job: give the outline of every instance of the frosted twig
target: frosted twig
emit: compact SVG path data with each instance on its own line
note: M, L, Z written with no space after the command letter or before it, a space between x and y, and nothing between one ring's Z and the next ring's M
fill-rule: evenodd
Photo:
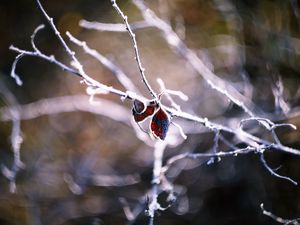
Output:
M80 26L85 28L87 29L91 29L100 31L117 32L127 32L125 24L119 24L113 23L115 24L109 23L91 22L85 20L81 20L79 23ZM130 23L130 27L132 31L133 31L137 29L141 29L151 27L147 22L143 21L137 21L139 22Z
M264 205L262 202L260 206L263 213L265 215L273 219L277 222L285 225L293 224L294 225L299 225L300 218L292 219L284 219L281 217L277 216L271 212L270 212L266 210L265 211Z
M53 18L49 17L49 16L44 9L39 0L36 0L38 6L40 10L53 30L56 36L59 40L65 50L71 58L72 60L72 64L84 80L87 85L92 86L103 89L104 90L118 95L122 97L126 96L126 97L130 98L130 96L126 95L127 94L123 92L112 87L110 87L99 82L95 80L86 74L83 68L83 67L75 55L75 52L71 50L62 37L56 27L53 21Z
M216 129L230 133L236 135L239 139L243 141L250 146L254 146L258 143L268 145L272 144L273 148L283 152L290 153L296 155L300 155L300 151L283 145L279 143L271 143L267 141L252 135L246 132L237 130L218 124L208 121L207 119L192 115L188 113L164 106L164 110L165 109L173 116L195 122L199 123L212 130ZM119 95L123 98L130 99L134 99L139 98L143 99L143 97L137 95L133 92L128 91L124 92L114 88L104 85L85 75L88 79L87 82L88 86L90 86L101 89L108 92ZM10 49L15 51L21 54L32 56L39 57L57 65L63 69L73 74L81 76L81 74L75 71L71 68L65 65L58 61L52 56L48 56L36 51L33 52L19 49L11 45ZM295 129L295 126L288 124L286 125ZM276 127L281 126L286 124L277 124ZM267 124L271 122L268 121Z
M53 30L56 36L62 45L64 49L72 59L75 63L77 63L76 67L75 67L83 77L85 74L82 68L82 67L75 56L75 52L72 51L68 46L60 34L60 33L57 29L53 21L53 18L49 17L49 16L44 9L40 2L40 0L36 0L38 7L46 19L48 23Z
M165 173L170 167L172 165L178 161L182 159L188 158L191 159L205 158L218 157L223 158L221 157L236 156L240 154L247 154L251 152L256 152L257 150L257 148L248 146L249 147L234 150L232 151L224 152L220 151L215 153L216 152L208 153L183 153L170 158L171 159L168 159L166 163L163 167L162 169L162 173Z
M135 58L137 62L138 67L140 71L141 76L144 83L151 95L155 98L157 98L157 94L155 93L147 79L145 74L145 70L142 65L136 40L135 35L132 30L128 22L128 18L117 5L116 0L111 0L112 5L120 16L122 17L126 26L126 30L127 30L133 42L133 46L135 54Z
M262 144L269 146L272 144L272 147L277 150L297 155L300 155L300 151L277 143L270 143L270 142L257 137L250 134L241 130L238 130L208 121L207 119L196 116L183 112L179 111L175 109L164 106L164 108L173 116L192 121L199 123L212 130L216 129L234 134L241 140L250 146L256 146ZM124 98L131 99L138 98L142 98L141 96L137 96L135 93L127 91L125 92L116 89L112 87L107 86L93 79L86 74L85 73L81 65L75 56L75 52L72 52L60 35L55 26L53 22L53 19L48 16L40 4L39 0L36 0L41 10L44 15L62 44L73 60L76 68L79 72L76 73L83 78L87 85L102 89L111 93L116 94ZM37 56L54 62L62 68L70 68L62 64L62 66L57 60L53 61L53 59L53 57L46 56L37 52L30 52L11 47L11 48L19 53L24 53L30 55ZM118 9L119 9L116 4L112 4ZM126 18L123 13L123 15L126 19L128 25L127 16ZM115 3L115 1L112 2Z
M23 82L22 81L18 75L16 74L15 69L16 71L16 66L20 59L26 55L24 52L19 52L20 54L16 56L16 57L12 65L11 73L11 77L16 80L17 85L21 86ZM14 46L10 46L10 49L14 48L12 47Z
M74 96L64 96L45 99L38 100L38 101L23 105L18 105L19 111L20 120L29 120L37 118L46 115L50 115L67 112L73 112L77 111L88 112L97 115L104 116L118 122L125 124L130 127L133 127L137 137L147 145L152 147L153 143L149 141L148 136L143 133L140 129L135 128L131 118L131 113L127 108L120 105L111 101L96 97L95 96L93 100L97 102L97 107L89 103L89 97L85 95L76 95ZM12 121L13 117L10 107L2 107L0 110L0 121Z
M78 40L68 32L67 31L67 35L73 43L81 47L82 47L85 52L86 53L92 56L96 59L104 66L108 69L115 75L126 90L132 91L138 93L140 93L139 92L133 83L123 71L117 66L101 54L97 51L93 49L90 48L86 43L86 42Z
M96 99L101 105L105 105L107 107L95 107L89 104L87 96L63 96L65 97L60 97L49 99L40 100L37 102L21 106L18 106L20 110L20 114L19 115L21 120L33 119L40 116L45 115L49 115L57 113L65 112L78 111L85 111L109 117L116 121L118 121L130 125L130 114L128 110L110 101L102 99ZM248 147L243 149L237 149L233 151L228 152L198 153L185 153L174 157L168 160L162 171L166 171L168 167L180 159L187 158L191 158L193 159L198 158L223 157L236 155L241 154L245 154L256 151L256 148L252 147ZM6 121L13 120L13 116L11 113L11 109L8 107L0 109L1 120ZM156 168L160 168L160 164L156 164ZM157 179L157 171L160 169L156 169L156 176ZM211 124L208 126L217 126ZM270 144L272 148L275 145Z
M240 93L231 85L227 82L221 79L217 76L207 67L205 65L196 54L196 53L189 49L173 30L171 26L167 23L161 19L152 11L146 7L143 1L139 0L133 0L133 3L137 6L145 20L145 21L162 31L163 36L169 45L173 48L183 57L187 60L190 64L204 79L211 87L216 90L220 93L224 95L234 103L243 109L248 115L253 116L255 115L251 112L251 108L255 108L254 107L253 103L247 98Z
M161 90L160 96L161 96L165 95L170 103L171 103L171 106L177 110L181 110L179 105L175 102L171 95L174 95L180 97L182 100L187 101L189 97L180 91L178 91L170 90L166 88L164 83L162 79L158 78L157 81L160 86L160 92Z
M178 52L186 58L198 73L202 75L207 82L221 93L225 95L252 117L253 115L248 106L252 107L252 103L226 82L219 78L209 70L197 56L194 52L187 48L186 46L179 38L169 25L154 15L154 13L146 9L141 1L134 0L141 10L146 22L157 27L162 30L165 38L169 45L173 46ZM219 157L241 154L257 151L262 152L263 150L271 148L283 152L300 155L300 151L283 145L277 140L273 143L243 131L243 129L234 128L211 122L205 118L203 118L186 113L175 108L172 108L161 105L170 115L199 123L211 130L218 133L222 131L234 134L237 138L249 146L243 149L236 149L230 152L220 152L193 154L189 153L176 156L168 161L166 165L165 170L172 164L178 160L184 158ZM34 32L32 36L32 43L34 51L30 52L13 47L10 48L16 51L20 54L35 56L42 58L54 63L64 69L83 78L84 83L90 88L99 89L116 94L127 99L144 98L135 93L128 91L125 92L103 84L93 79L85 73L82 66L72 50L69 47L61 36L54 23L52 18L49 17L38 0L36 0L40 9L57 36L66 52L68 53L72 60L72 64L76 70L57 61L51 56L47 56L41 53L34 44L34 38L36 34L42 27L38 27ZM157 210L163 210L157 200L160 181L160 176L164 171L162 167L162 162L163 152L166 147L167 143L158 141L156 145L154 156L153 181L151 198L148 211L150 218L150 224L153 224L154 215ZM133 42L136 59L142 78L147 88L152 96L158 99L157 94L153 91L146 78L141 62L136 41L135 36L129 25L127 18L117 5L115 0L112 0L112 5L122 17L128 32ZM271 127L272 132L277 126L267 120L262 119L258 120L267 127ZM118 121L118 115L122 117L125 115L129 118L130 113L126 112L125 113L113 115L113 119ZM71 35L68 36L74 41ZM84 42L81 43L84 49ZM109 114L112 115L112 109Z
M41 58L51 63L55 64L61 68L61 69L70 73L78 76L81 77L81 76L78 72L64 64L56 60L54 56L52 55L49 56L44 54L40 52L32 51L28 51L20 49L12 45L9 48L9 49L18 53L20 54L16 57L16 58L12 66L11 75L16 81L17 84L21 86L22 82L19 77L15 74L16 65L21 58L25 56L32 56Z
M300 156L300 150L285 146L281 144L275 143L273 143L255 136L248 133L242 130L239 130L218 124L210 121L206 118L203 118L196 116L190 114L182 111L178 111L171 108L165 107L164 107L169 113L175 117L177 117L191 121L193 121L201 124L211 130L215 130L215 129L233 134L237 136L237 138L238 138L250 146L258 147L261 143L262 144L266 146L272 146L272 148L276 149L276 150Z
M270 131L279 127L281 127L286 126L291 128L292 129L296 130L297 128L296 126L290 123L282 123L276 124L270 120L265 118L255 117L251 118L249 118L241 120L240 123L241 128L245 122L252 121L256 121L260 123L262 125L268 130Z
M44 29L45 25L43 24L42 24L38 26L34 31L31 36L31 44L33 48L35 51L36 52L41 54L41 52L37 47L35 43L35 38L37 34L40 30Z
M262 151L260 158L261 161L263 165L270 173L272 175L281 179L287 180L288 181L297 186L298 184L298 183L289 177L280 175L277 173L271 168L269 166L266 161L264 157L264 153Z
M157 141L155 145L154 152L154 160L153 173L151 194L151 198L148 207L147 213L150 217L149 221L149 225L153 225L155 213L158 210L165 210L161 206L158 201L159 187L161 179L160 178L162 170L163 153L167 145L167 141Z
M187 139L187 136L184 132L181 126L173 121L170 122L179 130L179 132L183 139Z
M279 127L283 127L285 126L293 129L295 130L298 128L294 125L289 123L284 123L276 124L270 120L265 118L254 117L252 118L244 119L240 121L240 125L242 129L243 128L243 124L248 121L256 121L260 124L264 126L267 130L271 131L272 136L274 140L278 145L282 145L275 131L275 129Z
M146 8L144 4L140 1L134 0L134 2L138 7L141 11L146 21L162 30L170 45L173 43L174 47L179 50L186 58L187 60L191 59L189 57L195 58L194 62L200 62L195 64L192 63L195 68L198 68L199 73L203 73L204 77L206 75L216 81L220 81L223 86L216 85L224 91L227 87L231 90L229 85L212 73L192 51L187 48L184 44L172 30L170 26L163 21L160 20L153 12ZM291 154L300 155L300 151L283 145L279 143L272 143L268 141L252 135L244 131L233 128L228 127L208 121L206 118L203 118L179 111L175 109L164 106L164 110L165 109L173 116L181 118L199 123L212 130L218 130L234 134L242 141L251 146L256 147L260 145L270 146L274 149L284 152L291 153ZM127 28L134 42L135 38L134 34L130 28L127 18L124 14L119 8L116 4L116 1L112 0L112 4L124 20ZM250 115L254 116L242 102L246 102L250 99L246 99L239 93L234 89L232 93L235 93L238 98L243 100L240 105L238 100L233 99L233 103L234 102L241 107ZM136 44L133 48L137 49ZM174 44L171 40L175 40ZM219 82L213 82L217 84ZM249 104L252 105L251 101Z
M130 111L126 108L120 105L108 100L97 98L95 98L99 105L104 107L95 107L89 103L89 97L85 95L78 95L74 96L66 96L44 99L31 103L23 105L19 105L20 111L19 116L21 120L28 120L37 118L44 115L51 115L59 113L68 112L81 111L93 113L93 114L105 116L114 120L131 126L130 119ZM4 107L0 109L0 120L5 121L10 121L14 118L11 112L11 107Z

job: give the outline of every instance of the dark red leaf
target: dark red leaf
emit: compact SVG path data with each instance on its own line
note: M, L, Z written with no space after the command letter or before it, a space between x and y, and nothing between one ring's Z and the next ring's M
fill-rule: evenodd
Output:
M157 109L158 105L156 102L148 102L146 107L143 102L142 102L138 100L134 100L133 105L132 114L133 112L134 119L136 122L140 122L144 120L148 117L154 114L155 110Z
M161 139L162 140L164 140L166 136L170 124L170 120L168 115L164 110L160 108L154 115L152 118L152 120L150 126L151 131L154 136Z

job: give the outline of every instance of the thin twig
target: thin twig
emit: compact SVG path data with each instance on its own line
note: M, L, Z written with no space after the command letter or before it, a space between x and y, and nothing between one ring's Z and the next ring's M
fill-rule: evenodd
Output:
M148 207L147 213L150 217L149 221L149 225L153 225L154 221L155 212L158 210L164 210L161 206L158 201L159 186L161 181L160 176L161 176L162 168L163 155L164 151L167 146L167 142L165 141L157 141L154 150L154 160L153 173L151 193L151 198Z
M35 43L35 38L38 32L46 27L44 26L46 25L42 24L38 26L34 31L31 36L31 44L33 48L37 53L41 53L41 52L38 48Z
M256 152L257 150L257 148L248 146L249 147L233 150L234 151L225 152L219 151L221 152L203 153L188 153L190 152L180 154L173 157L167 160L166 164L164 165L162 169L162 173L164 173L169 170L170 166L171 166L178 161L184 159L188 158L191 159L205 158L218 157L223 158L221 157L236 156L240 154L247 154L251 152Z
M126 26L126 30L127 30L133 42L133 45L135 54L135 58L137 62L138 67L143 81L145 85L149 91L151 95L155 98L157 98L157 94L155 93L147 79L145 74L145 70L142 65L139 53L139 50L137 46L137 42L134 34L128 22L128 18L121 10L118 6L116 2L116 0L111 0L112 5L118 13L122 18L123 19Z
M162 31L163 36L167 42L172 48L176 49L176 52L185 58L190 64L204 79L211 87L227 97L229 99L244 110L249 116L255 116L250 110L255 107L252 102L237 91L233 86L221 79L217 76L207 67L205 65L196 54L196 53L189 49L173 30L171 26L167 23L159 18L155 13L146 7L143 1L137 0L133 0L133 3L137 6L145 20L150 24L154 26L158 29Z
M241 129L228 127L223 125L211 122L206 119L186 113L176 109L167 107L162 105L170 115L196 122L203 125L214 132L224 131L235 135L240 140L249 146L244 149L236 149L230 152L216 152L208 154L191 154L179 155L167 162L165 170L172 164L178 160L183 158L216 157L220 157L239 154L244 154L255 151L262 152L267 148L298 155L300 155L300 151L283 145L275 138L275 144L248 133ZM221 89L218 90L242 108L251 116L254 116L249 109L243 103L248 101L237 92L229 92L236 94L232 95L228 94L224 81L217 77L209 70L208 70L196 55L184 45L177 35L172 33L171 27L167 24L163 23L151 13L143 16L156 26L162 26L166 38L169 44L174 47L185 56L187 60L191 62L194 68L200 73L208 73L207 77L203 76L209 83L213 81L209 79L215 79L216 83L212 83L214 88ZM86 74L82 66L76 57L74 52L67 45L56 28L52 18L49 17L38 0L37 1L39 7L66 51L72 59L73 65L76 69L75 73L83 78L88 87L91 97L98 92L97 88L107 92L113 93L127 99L144 98L128 91L124 92L105 85L93 79ZM153 222L155 211L164 209L157 203L157 199L160 177L163 171L162 164L162 150L160 159L156 154L154 161L152 196L149 206L150 224ZM153 97L159 98L150 86L147 80L142 67L136 42L135 35L130 28L127 18L117 5L116 1L112 0L113 5L124 20L129 33L133 41L137 63L141 73L144 82ZM10 48L21 54L36 56L47 60L54 63L64 69L70 72L74 72L71 68L55 60L54 57L43 55L34 44L34 38L36 34L42 27L38 27L34 32L32 36L32 42L33 52L23 50L12 47ZM282 125L277 125L267 120L254 118L272 131L277 127ZM218 83L219 79L223 82ZM17 61L14 65L14 70L16 65Z
M233 129L229 127L223 126L223 125L211 122L205 118L203 118L181 111L168 107L164 106L164 109L173 116L176 117L199 123L208 128L212 130L216 129L230 133L236 135L239 139L243 141L250 146L255 146L258 144L263 144L267 146L272 145L273 148L280 151L300 156L300 151L296 149L285 146L279 143L272 143L250 134L242 130ZM23 53L26 55L32 56L39 57L48 61L54 63L63 69L74 74L74 70L56 60L53 56L47 56L41 53L28 51L19 49L15 47L11 46L10 49L15 51L19 53ZM123 98L132 99L144 99L143 97L136 94L128 91L124 92L114 88L99 83L96 81L91 84L87 84L93 86L91 87L96 87L108 92L119 95ZM88 78L91 82L94 81L92 78ZM288 125L295 129L296 127L292 125ZM276 125L277 127L280 125Z
M53 18L49 17L48 15L41 4L39 0L36 0L38 6L40 10L53 30L55 34L59 40L65 50L71 58L73 62L73 66L78 70L78 72L82 77L88 86L93 86L104 90L108 92L116 94L122 97L130 98L131 97L127 94L121 91L103 84L95 80L86 74L83 68L83 67L75 55L75 52L71 50L62 37L56 27L53 21Z
M85 28L88 29L92 29L100 31L117 32L128 32L126 29L126 25L124 24L109 23L91 22L85 20L81 20L79 23L80 26ZM139 22L130 23L130 27L132 31L136 30L137 29L141 29L151 27L147 22L143 21L137 21Z
M22 81L18 75L16 74L15 69L16 71L16 66L20 59L26 55L24 52L17 51L20 53L16 56L16 57L12 65L11 73L11 77L16 80L17 85L21 86L23 82ZM10 49L13 50L14 50L12 45L11 47L10 45Z
M235 129L211 122L204 118L198 117L185 112L180 111L164 106L164 110L165 109L173 116L188 120L199 123L212 130L216 129L222 131L229 132L227 133L235 134L240 140L251 146L257 147L255 146L262 144L266 146L272 145L272 148L283 152L290 153L296 155L300 155L300 151L296 149L291 148L278 143L270 143L270 142L260 138L252 135L242 130ZM124 92L116 89L112 87L109 87L96 81L85 74L84 74L83 78L85 79L88 85L105 90L105 91L116 94L124 98L131 99L139 98L143 99L143 97L131 92ZM45 59L45 57L46 56L41 55L36 52L30 52L22 50L15 48L12 49L20 53L27 53L28 55L32 55L40 57ZM53 22L43 9L43 12L53 29L57 31L57 30ZM73 54L71 54L73 58L77 60L78 64L81 69L79 73L81 75L82 71L84 72L81 65ZM66 45L63 39L60 37L58 38ZM64 66L57 63L55 63L63 68ZM55 33L60 36L59 32ZM50 61L47 56L46 60ZM67 49L71 52L68 46ZM40 2L37 0L38 4Z
M298 183L289 177L280 175L277 173L271 168L269 166L267 163L267 162L264 157L264 153L262 151L260 158L261 161L263 165L270 173L272 175L281 179L283 179L288 181L297 186L298 184Z
M264 205L262 202L260 206L263 213L265 215L273 219L277 222L285 225L293 224L295 225L299 225L300 218L292 219L284 219L281 217L277 216L271 212L270 212L266 210L265 211Z
M35 51L28 51L20 49L12 45L9 48L9 49L18 53L20 53L16 58L13 64L11 74L15 74L11 76L16 79L17 84L21 86L22 82L18 76L17 78L15 72L16 65L21 58L25 56L32 56L41 58L51 63L55 64L61 68L62 70L70 73L77 76L82 77L77 71L60 62L61 61L57 61L53 55L51 55L49 56L42 53L39 53ZM21 55L23 56L20 56Z
M81 41L77 39L68 32L67 31L67 35L73 43L83 48L84 51L88 54L92 56L96 59L103 65L113 73L117 77L120 82L124 87L126 89L133 92L138 93L139 93L138 89L136 87L133 83L123 71L117 66L101 54L97 51L93 49L92 49L83 41Z
M155 27L162 31L163 36L169 45L172 47L189 62L194 69L198 72L211 87L216 90L220 93L224 95L234 103L243 109L246 113L252 117L254 115L251 110L251 109L255 107L253 103L247 98L237 91L233 86L221 79L211 71L193 51L186 46L169 24L164 21L158 17L156 15L154 12L147 8L143 2L139 0L133 0L133 2L140 10L145 20L149 27ZM112 0L113 5L117 6L116 10L117 10L124 20L129 33L133 41L136 55L136 59L138 63L142 78L145 78L144 69L141 65L139 57L138 49L136 44L135 35L130 28L127 18L117 5L115 0ZM143 80L151 94L149 83L143 79ZM119 33L119 28L115 30Z
M45 99L40 100L35 102L23 105L19 105L20 111L19 116L21 120L28 120L37 118L44 115L51 115L59 113L68 112L81 111L93 113L93 114L105 116L114 120L131 126L130 119L130 111L126 108L118 104L108 100L97 98L94 100L98 103L98 107L93 106L89 102L89 97L85 95L76 95L74 96L64 96ZM13 120L14 116L11 112L11 107L4 107L0 109L0 120L5 121L9 121Z
M174 100L171 95L175 95L182 99L184 101L188 101L188 96L183 93L180 91L171 90L166 88L164 83L162 79L158 78L157 81L160 87L160 92L161 90L160 96L161 96L165 95L170 103L172 107L179 111L181 111L180 105L177 104Z

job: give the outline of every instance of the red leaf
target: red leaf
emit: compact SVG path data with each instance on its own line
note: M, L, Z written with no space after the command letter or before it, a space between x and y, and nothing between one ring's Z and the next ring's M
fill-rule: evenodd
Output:
M164 140L166 136L170 124L170 120L168 115L164 110L160 108L154 115L152 118L152 120L150 126L151 131L154 136L161 139L162 140Z
M154 114L155 110L157 109L158 105L157 103L152 101L153 102L148 102L147 106L142 102L136 99L135 99L133 103L133 107L132 111L134 118L134 119L136 122L140 122L144 120L148 117Z

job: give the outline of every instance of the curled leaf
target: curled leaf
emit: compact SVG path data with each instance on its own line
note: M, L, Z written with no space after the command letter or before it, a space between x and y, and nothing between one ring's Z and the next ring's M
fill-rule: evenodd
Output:
M162 108L158 108L160 109L153 115L152 120L150 126L151 131L154 136L161 139L162 140L164 140L166 136L170 124L170 120L168 115Z
M153 102L148 102L148 104L147 105L141 101L136 99L135 99L133 103L132 114L133 112L134 120L137 122L141 122L147 118L148 117L153 115L156 110L158 106L158 104L157 103L152 101Z

